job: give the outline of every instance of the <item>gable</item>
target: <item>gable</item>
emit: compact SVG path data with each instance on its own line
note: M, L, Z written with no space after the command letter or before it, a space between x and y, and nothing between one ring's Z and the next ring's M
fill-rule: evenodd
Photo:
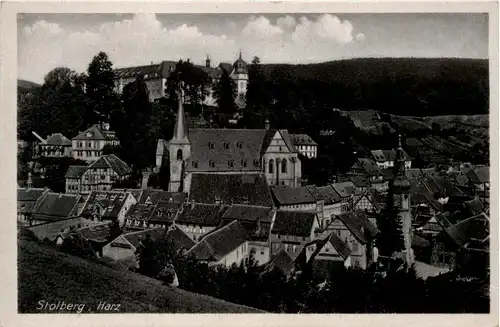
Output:
M290 153L291 151L289 148L280 132L280 131L277 130L271 140L270 143L265 150L265 153Z

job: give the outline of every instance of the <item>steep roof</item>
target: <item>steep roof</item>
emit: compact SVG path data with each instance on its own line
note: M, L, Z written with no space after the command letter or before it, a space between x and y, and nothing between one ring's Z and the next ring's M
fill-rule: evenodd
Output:
M332 232L331 234L326 237L325 241L326 241L323 246L327 244L331 244L340 256L344 259L345 259L350 256L351 252L351 251L347 244L339 238L336 234Z
M104 223L102 224L94 225L82 228L76 230L76 233L83 237L85 239L91 241L102 243L108 242L108 240L110 233L109 223Z
M180 229L176 226L174 226L168 230L166 235L167 239L167 240L171 240L174 244L176 246L179 248L187 249L187 250L192 248L196 243L195 241L194 241Z
M98 124L95 124L91 126L91 127L84 131L79 133L76 137L72 138L72 140L118 140L118 139L113 131L107 131L102 129Z
M40 199L34 209L33 219L40 220L50 221L63 219L78 215L76 208L82 196L76 195L53 193L48 193Z
M294 145L297 146L303 145L316 146L317 144L309 135L305 134L291 134L290 137Z
M191 201L202 203L214 203L218 202L227 204L244 204L264 206L273 206L271 192L263 174L199 174L193 173L192 175L189 199Z
M43 195L48 192L49 192L49 190L45 188L18 188L17 191L17 201L36 201Z
M472 183L489 183L490 181L489 171L489 167L477 167L468 171L466 175Z
M248 236L245 230L238 221L233 221L233 222L223 227L204 236L201 241L188 251L187 255L192 254L199 260L204 260L217 261L223 258L247 241Z
M189 142L188 137L188 132L186 120L187 120L183 105L182 98L180 95L178 98L178 109L176 118L175 123L173 135L171 142L177 142L181 141L185 142Z
M151 237L152 241L154 241L160 237L165 234L165 229L161 227L156 228L144 230L128 233L121 235L122 237L136 248L138 248L139 247L142 240L149 236Z
M273 211L271 207L257 206L234 204L227 209L222 217L224 219L240 220L253 221L262 221L271 222L273 214Z
M378 232L377 228L369 221L367 217L362 210L355 210L336 215L336 217L341 220L344 224L351 232L355 236L357 240L364 244L365 244L369 241L367 235L374 237Z
M90 195L89 193L84 209L83 207L82 215L92 215L97 205L100 205L104 210L101 217L112 219L117 218L125 203L128 197L133 195L129 193L112 191L91 191Z
M339 195L339 196L343 198L351 196L357 193L357 189L355 185L350 181L346 181L348 182L342 182L330 184L333 188Z
M394 149L390 150L372 150L371 153L373 157L377 162L394 161L396 158L396 151L397 150ZM410 160L410 157L407 152L403 150L404 160Z
M169 202L180 203L185 201L187 197L187 194L182 192L171 192L159 190L150 189L142 190L139 198L137 203L144 204L157 204L161 202Z
M67 171L65 175L65 178L78 179L82 177L82 176L88 168L88 166L78 165L72 165L70 166L69 166Z
M317 187L318 192L323 196L325 203L325 205L329 205L340 202L341 201L341 197L340 196L334 189L331 185L321 187Z
M55 240L62 230L67 230L73 226L89 226L95 224L93 221L79 217L74 217L70 218L66 218L58 220L49 221L44 223L31 226L26 228L33 232L38 239L42 240L47 239L51 241Z
M467 219L449 227L445 228L445 231L449 236L455 243L456 245L461 247L473 239L482 240L486 239L489 235L489 221L485 215L481 214Z
M138 204L134 204L129 210L126 215L127 220L128 219L141 220L149 220L155 209L155 205Z
M272 188L271 189L273 195L278 205L288 205L310 203L315 203L317 200L313 195L310 190L310 189L304 186L302 187L296 187L294 188L277 186Z
M121 78L126 79L131 78L144 77L145 79L158 78L163 77L161 73L161 64L150 64L152 65L137 66L133 67L119 68L114 70L115 78Z
M110 168L114 171L121 176L131 173L131 168L123 161L114 154L107 155L102 156L87 168L94 168L106 169Z
M273 225L271 231L272 234L276 234L296 236L303 237L309 237L311 234L315 218L316 220L316 213L312 212L279 211L278 211Z
M176 219L176 223L183 224L191 224L209 226L218 226L225 211L227 207L219 205L211 204L194 203L186 205L178 215Z
M60 133L55 133L48 137L45 142L44 145L61 146L71 146L72 144L71 140L70 140Z
M181 207L181 203L169 202L162 201L157 204L154 209L152 214L149 218L149 221L154 222L166 222L170 223L173 222L177 214Z
M294 259L290 254L289 252L284 249L281 249L267 264L268 267L274 268L278 268L282 270L287 273L293 269L295 268L295 263Z

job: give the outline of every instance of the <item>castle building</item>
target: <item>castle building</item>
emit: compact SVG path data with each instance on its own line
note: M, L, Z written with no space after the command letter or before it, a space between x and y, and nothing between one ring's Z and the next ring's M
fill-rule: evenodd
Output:
M162 61L161 63L142 66L120 68L114 70L115 78L115 92L121 94L125 86L129 83L134 81L139 77L144 78L148 89L150 102L154 102L161 98L166 96L166 88L167 80L171 73L175 71L177 61ZM233 64L227 63L221 63L216 67L211 66L211 61L209 57L206 58L205 65L194 65L198 68L207 73L211 82L212 86L216 84L220 78L224 69L229 73L231 78L236 82L237 87L238 99L244 97L246 93L248 80L248 71L247 64L242 58L241 52L238 58ZM213 95L213 88L211 88L204 102L205 105L211 106L215 106L215 99Z
M178 111L173 136L168 145L168 149L170 169L170 178L169 191L176 192L189 192L192 174L235 174L244 175L255 174L265 176L268 184L295 187L300 186L301 177L301 164L298 153L291 140L287 130L270 129L268 123L264 129L215 129L193 128L188 130L181 96L179 98Z
M399 145L396 151L396 155L394 161L396 171L396 175L392 185L395 198L395 203L398 204L399 216L401 220L404 244L403 258L408 266L411 266L414 260L413 252L411 247L412 243L412 226L411 203L410 194L411 184L405 175L405 162L406 156L401 144L401 135L399 135Z

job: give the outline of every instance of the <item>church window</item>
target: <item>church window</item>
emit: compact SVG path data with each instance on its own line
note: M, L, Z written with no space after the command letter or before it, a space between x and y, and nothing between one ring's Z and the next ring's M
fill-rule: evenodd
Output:
M193 169L194 168L198 168L198 161L193 161L192 164Z
M241 163L242 167L245 167L246 169L247 165L247 161L243 159L242 158Z
M234 161L233 160L229 160L228 163L228 165L231 169L234 165Z
M214 168L215 166L215 162L212 160L210 160L209 163L210 168Z
M272 158L269 162L269 173L272 174L274 173L274 161Z
M243 143L241 142L237 142L237 147L238 149L242 149L242 147Z
M214 149L215 146L213 142L209 142L208 145L209 145L209 149Z
M181 149L180 148L177 152L177 160L182 160L183 158L183 154Z
M224 142L224 149L229 149L229 143L228 142Z
M285 159L283 159L281 165L281 172L283 173L287 173L287 160Z
M259 160L258 159L254 159L253 161L253 165L256 167L260 166L259 165Z

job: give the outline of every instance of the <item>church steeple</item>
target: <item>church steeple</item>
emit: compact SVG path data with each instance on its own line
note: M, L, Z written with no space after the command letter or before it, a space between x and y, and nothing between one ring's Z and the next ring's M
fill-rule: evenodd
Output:
M185 114L183 106L183 93L182 84L179 88L178 95L178 108L175 127L173 136L172 141L178 141L187 140L187 127Z

